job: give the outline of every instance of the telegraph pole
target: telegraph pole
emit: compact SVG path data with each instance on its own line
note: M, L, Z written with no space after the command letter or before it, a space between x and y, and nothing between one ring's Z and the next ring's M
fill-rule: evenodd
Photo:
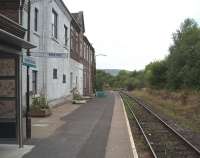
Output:
M29 72L30 66L27 65L27 86L26 101L27 106L26 109L27 107L26 112L26 135L27 139L30 139L31 137L31 119L30 104L30 86L29 88L30 81L30 77ZM31 0L28 0L28 19L27 34L27 41L30 42L30 21L31 15L30 17L31 11ZM30 49L27 49L27 56L30 56Z

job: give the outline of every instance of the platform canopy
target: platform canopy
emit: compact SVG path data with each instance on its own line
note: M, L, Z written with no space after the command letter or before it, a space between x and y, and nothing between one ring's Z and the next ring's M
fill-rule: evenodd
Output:
M0 30L0 44L1 42L11 45L16 46L22 48L29 49L37 47L28 42L12 34L1 29Z

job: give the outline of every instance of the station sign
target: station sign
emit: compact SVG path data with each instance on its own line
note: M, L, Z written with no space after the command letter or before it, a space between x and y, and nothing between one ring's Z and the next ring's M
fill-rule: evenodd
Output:
M50 52L49 54L48 52L48 57L51 58L67 58L67 54L65 53L54 53Z
M31 56L38 57L53 58L68 58L69 54L70 53L66 53L52 52L31 52Z
M30 56L23 56L23 65L31 67L36 68L36 62L34 58Z

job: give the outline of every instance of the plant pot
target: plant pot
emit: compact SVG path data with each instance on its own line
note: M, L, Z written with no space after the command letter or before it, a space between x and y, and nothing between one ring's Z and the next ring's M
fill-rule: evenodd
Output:
M32 110L31 113L31 117L46 117L51 115L52 114L50 109L39 109L35 110Z
M85 100L72 100L72 103L75 104L84 104L88 102Z
M93 98L94 97L88 96L82 96L82 98L88 100Z

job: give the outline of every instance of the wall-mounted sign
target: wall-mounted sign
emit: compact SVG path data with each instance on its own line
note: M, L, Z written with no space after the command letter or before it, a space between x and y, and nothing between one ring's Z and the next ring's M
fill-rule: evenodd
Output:
M31 52L31 56L38 57L53 58L68 58L69 57L69 53L63 53L55 52L57 53L53 52Z
M51 58L67 58L67 54L65 53L48 53L48 57Z
M30 56L23 56L23 65L31 67L36 68L36 62L34 58Z

